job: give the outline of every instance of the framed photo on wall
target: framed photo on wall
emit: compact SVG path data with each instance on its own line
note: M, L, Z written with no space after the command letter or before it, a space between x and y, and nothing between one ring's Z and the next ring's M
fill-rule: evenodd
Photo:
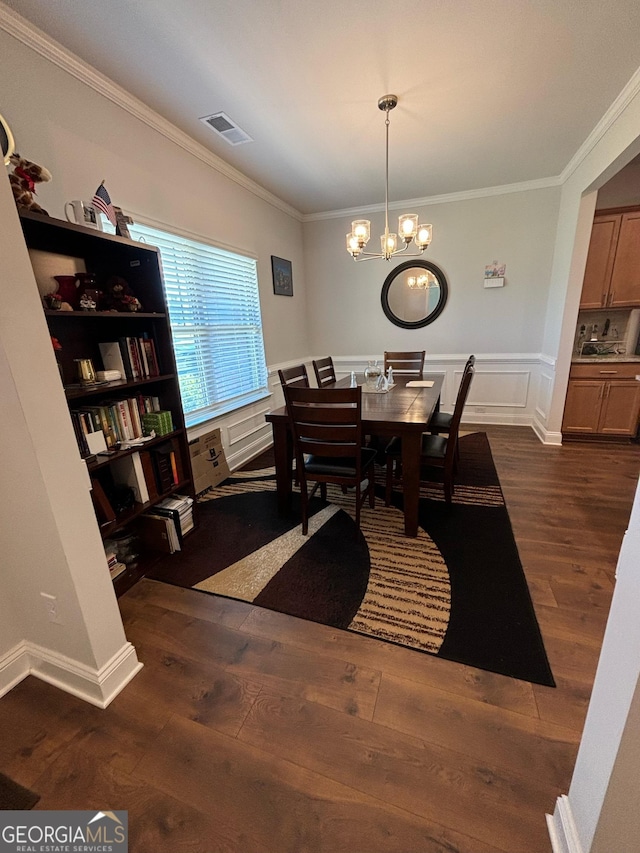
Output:
M273 284L274 294L278 295L293 296L292 269L292 265L290 261L271 255Z

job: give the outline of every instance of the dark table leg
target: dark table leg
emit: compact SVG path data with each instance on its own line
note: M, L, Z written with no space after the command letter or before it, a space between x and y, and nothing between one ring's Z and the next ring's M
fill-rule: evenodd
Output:
M286 514L291 511L293 449L291 437L286 421L279 422L273 421L272 425L274 445L274 457L275 461L278 511L282 514Z
M403 432L402 439L402 473L405 528L405 535L413 537L417 536L418 530L419 499L420 481L420 463L421 433L416 431Z

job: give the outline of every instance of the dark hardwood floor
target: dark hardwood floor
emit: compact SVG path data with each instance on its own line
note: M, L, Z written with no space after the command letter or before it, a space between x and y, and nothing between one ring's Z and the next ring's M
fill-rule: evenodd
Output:
M104 712L30 676L0 700L0 770L41 794L38 809L129 809L130 850L136 853L436 853L546 853L550 848L544 817L568 789L613 589L615 567L640 469L640 448L636 445L581 444L545 448L526 427L488 427L487 431L557 686L547 688L474 669L375 640L159 582L143 580L119 600L126 631L145 667Z

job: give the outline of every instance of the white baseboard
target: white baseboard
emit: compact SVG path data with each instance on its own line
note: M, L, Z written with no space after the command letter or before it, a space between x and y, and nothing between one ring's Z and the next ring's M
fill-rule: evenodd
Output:
M0 657L0 698L7 693L30 673L30 663L25 641L22 641L13 648Z
M547 825L552 847L553 853L584 853L579 839L568 796L562 795L556 800L556 806L553 816L546 814Z
M144 665L138 661L135 649L132 644L127 642L105 665L98 670L40 646L23 641L0 659L0 697L28 675L33 675L100 708L106 708Z
M535 418L531 424L532 428L542 443L546 445L558 446L562 445L562 432L554 432L547 430Z

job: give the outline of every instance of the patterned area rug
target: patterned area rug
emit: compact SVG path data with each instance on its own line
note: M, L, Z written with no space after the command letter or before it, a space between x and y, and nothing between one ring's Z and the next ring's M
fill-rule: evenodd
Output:
M245 601L266 608L337 627L532 682L554 685L486 435L475 433L461 437L459 473L452 507L444 503L441 483L425 483L421 489L420 528L417 538L405 537L401 492L394 493L393 506L384 507L384 468L377 469L376 509L363 508L359 535L353 520L353 495L329 486L328 502L314 498L308 536L302 536L296 494L290 518L277 515L274 470L268 453L208 493L200 502L200 528L185 541L182 551L162 559L149 577Z
M40 799L39 795L15 782L0 772L0 811L13 810L24 810L31 809Z

